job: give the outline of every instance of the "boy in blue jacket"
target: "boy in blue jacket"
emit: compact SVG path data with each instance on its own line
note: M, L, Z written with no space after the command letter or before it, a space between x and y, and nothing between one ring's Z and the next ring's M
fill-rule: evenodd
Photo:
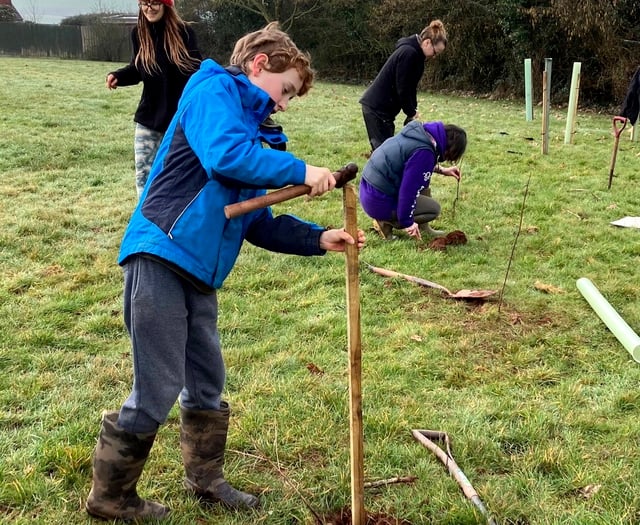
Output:
M169 511L163 504L139 498L135 488L160 425L164 423L174 403L179 398L181 418L181 450L186 474L185 487L196 496L237 509L258 507L259 499L230 486L222 476L230 406L221 398L226 374L217 329L217 292L232 269L244 239L257 246L276 252L303 255L323 255L327 250L343 251L346 243L364 245L364 234L360 231L356 240L342 229L328 230L288 215L273 217L269 209L263 209L229 220L224 216L224 206L264 194L268 189L303 183L311 187L311 197L333 189L336 181L328 168L309 166L286 151L261 147L260 124L274 112L285 111L292 97L307 93L314 78L309 59L274 22L263 28L238 40L231 58L232 67L226 69L211 60L205 60L187 84L159 150L140 201L124 234L119 259L124 271L124 319L131 338L134 368L133 389L118 412L105 412L93 462L93 484L85 507L91 515L109 519L164 518Z

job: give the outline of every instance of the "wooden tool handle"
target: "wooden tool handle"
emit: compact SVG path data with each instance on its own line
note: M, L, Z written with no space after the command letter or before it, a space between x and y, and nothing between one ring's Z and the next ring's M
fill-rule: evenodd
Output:
M617 116L616 115L613 119L613 132L615 137L618 138L626 126L627 120L625 117Z
M618 147L620 136L622 132L626 125L627 119L624 117L618 116L613 117L613 123L614 144L610 166L608 184L608 189L611 189L612 181L614 174L614 169L616 161Z
M301 196L310 193L312 187L302 184L288 187L273 191L264 195L225 206L224 212L227 219L231 219L247 213ZM340 188L356 177L358 166L354 163L350 163L332 174L336 180L336 188Z

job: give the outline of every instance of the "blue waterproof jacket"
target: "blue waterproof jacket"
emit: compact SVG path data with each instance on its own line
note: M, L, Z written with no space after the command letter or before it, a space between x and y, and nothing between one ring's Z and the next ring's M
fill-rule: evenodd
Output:
M244 239L260 247L273 251L303 255L321 255L326 253L318 247L323 228L288 215L273 217L269 208L263 209L229 220L224 216L224 206L264 194L266 189L304 183L306 164L287 152L262 147L258 127L272 112L275 105L266 92L251 83L245 74L233 74L208 58L187 83L175 114L160 146L143 193L125 232L118 261L122 265L131 255L144 254L160 259L203 284L207 288L219 288L233 267Z

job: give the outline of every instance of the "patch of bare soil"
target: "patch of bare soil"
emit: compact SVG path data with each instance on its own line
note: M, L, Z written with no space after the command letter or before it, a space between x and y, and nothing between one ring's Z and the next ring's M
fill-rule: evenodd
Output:
M409 521L399 518L387 515L383 513L367 513L366 516L365 525L412 525ZM352 512L349 506L344 508L323 518L323 525L352 525Z

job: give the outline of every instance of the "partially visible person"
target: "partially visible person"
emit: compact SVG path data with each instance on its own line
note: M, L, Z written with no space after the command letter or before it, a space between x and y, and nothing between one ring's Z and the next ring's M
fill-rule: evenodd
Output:
M94 454L92 487L86 503L88 514L107 519L137 520L166 517L169 511L165 504L140 498L136 488L158 431L178 399L180 410L180 446L185 473L184 487L203 502L216 502L233 509L253 509L259 505L258 497L232 487L224 478L223 469L230 415L230 405L223 399L226 371L219 337L217 292L233 268L244 240L269 251L306 256L324 255L328 251L344 251L347 244L364 246L364 233L360 231L355 239L343 229L326 229L290 215L273 216L268 207L228 220L224 213L224 206L266 194L266 188L278 188L293 184L308 184L312 198L335 188L336 180L328 168L309 165L289 152L262 146L261 124L273 113L286 110L292 97L308 93L314 77L307 54L301 52L276 22L245 36L236 43L229 69L206 59L188 83L162 143L138 205L125 232L118 259L124 274L124 319L132 342L133 382L130 394L118 410L105 412Z
M433 172L460 179L460 171L457 166L441 167L438 162L445 161L457 162L465 152L467 144L466 132L458 126L437 121L424 123L415 120L410 122L395 136L387 140L373 152L363 169L359 190L359 197L362 208L374 221L374 229L386 240L394 239L393 229L402 229L411 237L421 239L423 233L433 236L443 236L444 232L432 229L429 224L440 215L440 204L430 196L430 184Z
M635 72L629 84L625 98L623 102L619 116L621 116L629 120L632 126L636 124L640 110L640 66Z
M132 29L131 35L133 50L131 62L125 67L109 73L106 79L106 85L110 89L143 83L141 98L134 117L136 125L134 135L135 169L135 183L139 198L146 182L159 145L177 108L178 101L189 78L197 70L202 59L193 29L181 19L174 7L174 0L140 1L137 26Z
M424 71L426 59L434 59L445 51L447 44L447 33L441 20L434 20L418 34L402 38L397 42L395 50L389 57L370 86L366 90L360 100L365 124L372 152L386 140L395 134L395 119L401 110L406 116L405 125L413 119L420 119L417 101L417 88Z

